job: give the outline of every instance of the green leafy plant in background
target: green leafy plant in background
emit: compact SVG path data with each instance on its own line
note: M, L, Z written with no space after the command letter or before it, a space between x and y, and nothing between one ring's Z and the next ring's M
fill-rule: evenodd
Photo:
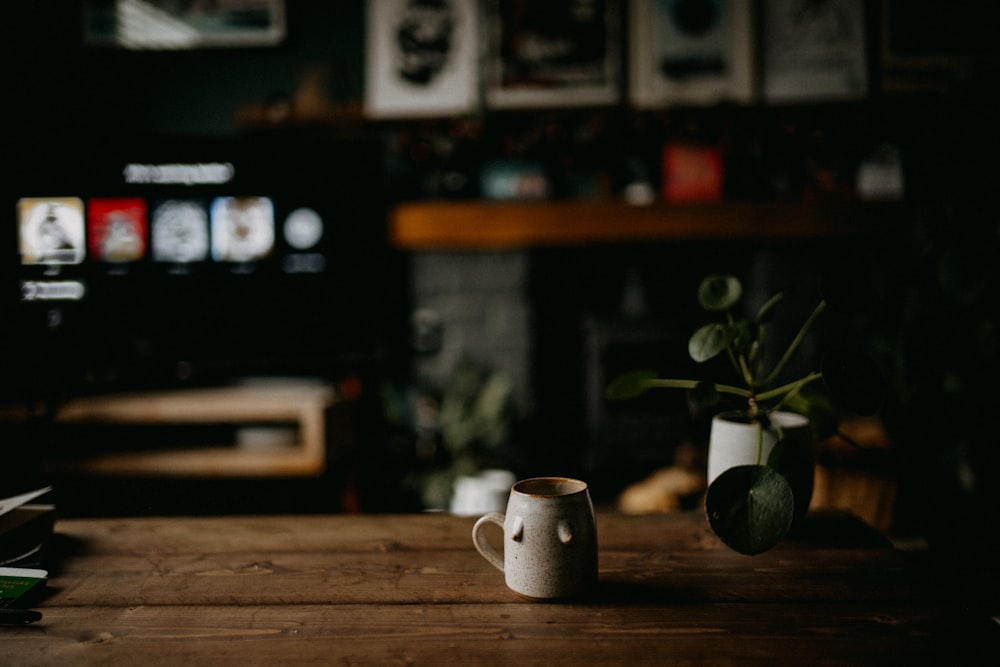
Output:
M414 386L396 387L388 386L383 389L383 416L393 427L394 450L409 452L413 459L409 463L401 486L416 493L423 510L448 510L455 481L460 476L473 474L485 469L510 467L510 439L517 422L512 383L508 376L472 359L461 359L445 382L440 385L426 380Z
M698 328L689 339L688 353L695 362L704 363L725 354L738 380L731 384L689 379L662 378L655 370L634 370L614 379L605 390L609 400L630 400L654 388L687 389L694 404L703 407L717 405L725 395L739 400L747 421L757 427L757 457L754 465L731 467L710 483L706 497L706 509L711 527L724 543L740 553L754 554L767 550L779 542L789 531L795 515L794 494L781 464L787 453L780 425L770 417L778 409L799 412L809 419L817 440L837 434L838 414L830 397L835 396L859 414L874 414L881 403L879 373L865 357L836 352L826 354L820 368L790 380L785 377L787 368L820 315L828 308L827 300L821 299L774 364L767 364L768 332L783 295L777 294L764 303L753 318L738 318L733 311L743 296L742 283L731 275L710 275L698 287L698 301L703 310L721 317ZM778 440L767 461L763 460L764 431L774 428ZM824 387L827 391L815 391L815 387Z

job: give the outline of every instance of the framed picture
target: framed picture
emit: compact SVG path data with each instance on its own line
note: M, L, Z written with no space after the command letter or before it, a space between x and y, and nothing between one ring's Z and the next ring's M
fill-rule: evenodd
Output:
M866 50L865 1L861 0L840 0L836 2L816 2L812 0L770 0L764 4L763 27L765 44L763 81L765 101L769 103L793 103L809 101L830 101L864 97L868 89L868 67Z
M621 3L617 0L548 0L544 2L528 2L524 0L488 0L486 14L487 38L486 73L486 99L488 106L496 108L581 106L614 104L620 100L621 53L620 30Z
M272 46L281 43L286 33L284 0L218 0L214 2L178 2L174 0L144 0L140 2L124 2L120 0L86 0L84 7L84 32L86 44L94 46L115 46L132 49L173 50L220 47Z
M629 76L630 102L638 108L654 108L675 105L707 105L722 101L749 102L753 100L753 38L752 3L742 0L631 0L629 25L630 59Z
M368 116L376 118L453 115L470 111L479 106L479 12L477 0L368 0L365 26L367 31L365 89L365 109Z
M926 91L947 92L957 83L970 77L976 66L974 53L987 53L990 49L987 45L995 41L994 33L1000 14L1000 7L995 3L963 3L961 9L930 0L884 0L881 5L881 85L884 92Z

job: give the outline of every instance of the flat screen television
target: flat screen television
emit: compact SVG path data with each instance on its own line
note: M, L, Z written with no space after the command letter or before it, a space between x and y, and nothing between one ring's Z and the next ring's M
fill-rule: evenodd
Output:
M274 136L263 134L222 138L132 137L96 141L60 140L29 146L15 156L16 167L8 186L0 334L5 350L0 383L7 398L49 398L64 394L225 382L248 376L334 376L371 361L378 351L398 285L386 243L380 153L373 141L287 133Z

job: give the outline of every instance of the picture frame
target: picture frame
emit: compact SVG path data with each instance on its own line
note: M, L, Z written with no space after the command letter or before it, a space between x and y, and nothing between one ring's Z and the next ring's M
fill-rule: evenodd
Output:
M84 41L89 46L120 47L133 50L183 50L207 48L236 48L260 46L274 46L282 42L286 35L285 0L225 0L213 3L180 3L169 0L144 0L140 2L122 2L118 0L87 0L84 4Z
M690 11L691 4L678 0L631 0L629 7L629 100L633 106L646 109L682 105L704 106L726 101L749 104L754 98L754 58L753 3L741 0L705 0L697 5L698 11Z
M613 105L621 100L622 49L620 35L622 0L593 0L583 3L570 0L549 0L532 4L515 0L486 0L487 51L485 59L486 103L488 107L501 109L545 107L592 106Z
M379 119L457 115L475 110L480 105L480 6L477 0L439 0L435 2L416 0L369 0L366 4L365 112L368 117Z
M818 3L807 0L769 0L763 7L762 27L765 46L763 54L763 94L765 102L772 104L840 101L864 98L868 92L868 72L865 0L841 0L837 2Z
M881 87L884 92L911 92L920 91L947 92L958 82L969 78L976 65L973 53L989 41L1000 12L995 3L982 3L963 6L963 12L949 11L947 6L927 0L885 0L881 3L879 32L881 69L879 73Z

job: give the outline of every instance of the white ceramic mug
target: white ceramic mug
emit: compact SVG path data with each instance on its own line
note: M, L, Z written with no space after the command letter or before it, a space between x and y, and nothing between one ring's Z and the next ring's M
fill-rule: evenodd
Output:
M559 477L540 477L518 481L511 489L505 513L491 512L478 519L472 530L473 543L481 555L504 574L507 586L517 594L532 599L551 599L569 597L583 592L597 581L598 566L596 522L587 484L579 480ZM484 527L492 522L503 529L503 555L486 541Z

